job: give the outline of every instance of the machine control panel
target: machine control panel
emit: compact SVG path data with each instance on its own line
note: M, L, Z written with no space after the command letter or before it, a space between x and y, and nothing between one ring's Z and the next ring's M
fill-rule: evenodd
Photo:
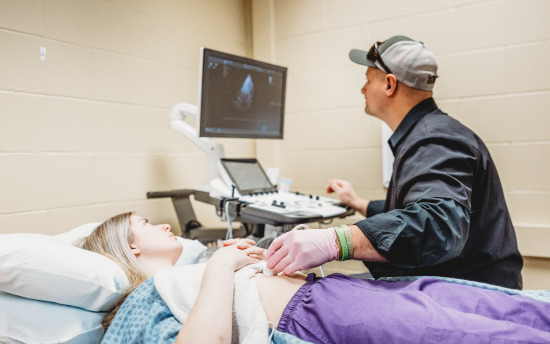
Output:
M251 207L271 212L282 214L296 212L305 212L318 214L325 218L337 216L343 214L348 210L345 207L339 206L340 201L335 199L312 195L303 194L298 192L287 192L276 190L264 192L256 192L239 197L239 201L249 203L248 207Z

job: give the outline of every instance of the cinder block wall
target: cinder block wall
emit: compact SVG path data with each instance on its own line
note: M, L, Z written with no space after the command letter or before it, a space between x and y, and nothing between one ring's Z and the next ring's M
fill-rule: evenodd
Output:
M241 55L250 54L248 8L242 0L174 1L89 0L47 1L6 0L0 3L0 233L29 232L53 234L65 231L88 221L100 221L122 211L135 210L156 222L170 222L178 233L179 227L170 199L146 200L146 191L188 188L207 182L205 155L183 136L167 126L171 106L182 101L197 104L199 48L205 46ZM250 140L230 140L224 143L228 155L251 156L255 154L254 142ZM198 204L196 210L203 224L218 224L212 206ZM46 48L45 61L40 58L40 47Z
M499 170L514 224L517 230L520 249L526 260L524 272L525 288L550 288L550 216L550 179L547 174L550 167L550 65L546 62L550 52L550 2L543 0L501 0L413 1L405 0L383 1L347 0L273 0L268 7L262 0L253 2L254 42L270 40L272 44L253 44L255 56L268 58L289 68L288 96L284 142L258 142L258 159L281 167L281 176L293 178L295 190L324 194L324 187L329 179L335 177L350 180L360 195L366 198L382 198L386 196L381 181L381 150L380 121L363 114L364 103L360 90L364 82L365 68L349 62L348 53L351 48L367 49L377 40L382 41L396 34L406 35L424 42L436 55L440 67L434 95L441 108L477 132L487 144Z

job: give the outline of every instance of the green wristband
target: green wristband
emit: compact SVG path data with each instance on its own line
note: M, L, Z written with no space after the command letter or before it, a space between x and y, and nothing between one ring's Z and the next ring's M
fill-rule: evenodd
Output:
M340 242L340 243L342 250L342 256L339 261L343 261L348 259L348 249L344 235L342 232L342 231L341 227L337 226L332 228L335 230L335 231Z
M353 245L352 241L351 232L350 228L346 225L342 225L341 227L343 230L348 250L348 259L353 259Z

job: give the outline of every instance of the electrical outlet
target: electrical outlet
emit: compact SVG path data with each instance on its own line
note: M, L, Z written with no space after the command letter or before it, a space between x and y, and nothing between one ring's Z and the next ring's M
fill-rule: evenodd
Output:
M43 61L47 60L46 59L47 50L46 47L42 46L40 48L40 59Z

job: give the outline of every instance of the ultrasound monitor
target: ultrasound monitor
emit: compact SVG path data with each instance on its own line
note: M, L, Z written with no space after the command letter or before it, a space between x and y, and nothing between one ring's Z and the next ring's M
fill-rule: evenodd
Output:
M256 192L276 191L276 187L272 185L264 170L256 159L228 159L222 158L221 161L222 165L233 183L236 187L239 194L244 195Z
M201 48L201 68L199 136L204 137L246 138L267 139L283 139L283 133L286 79L287 68L270 64L205 48Z

